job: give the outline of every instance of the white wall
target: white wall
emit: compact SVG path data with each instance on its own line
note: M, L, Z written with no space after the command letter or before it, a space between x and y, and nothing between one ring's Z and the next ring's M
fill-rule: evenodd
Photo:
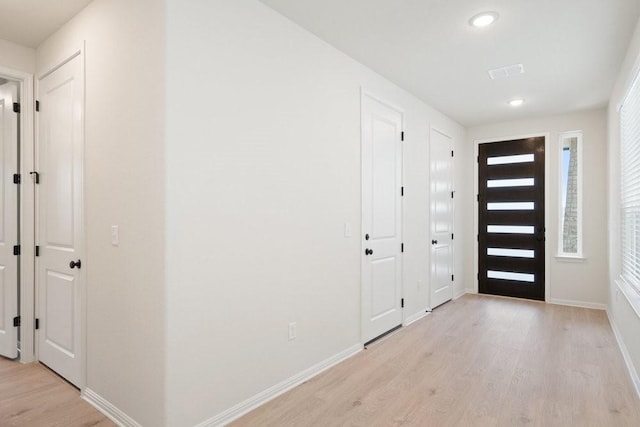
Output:
M11 69L28 73L34 73L36 61L36 54L34 49L22 46L9 41L0 39L0 67L12 68Z
M546 236L551 257L549 267L549 281L546 285L549 289L549 301L603 307L607 301L606 283L607 279L607 208L604 202L607 198L606 110L595 110L555 116L527 119L476 127L468 129L468 139L470 146L479 140L537 134L550 134L545 159L549 166L545 189L548 203L548 215L546 219ZM585 260L581 262L563 260L556 258L559 234L559 185L560 177L559 164L559 132L583 130L583 249ZM474 182L474 168L468 169L468 183ZM470 237L467 247L469 251L473 251L475 235ZM475 194L468 200L471 213L475 202Z
M608 204L609 266L608 291L609 316L619 332L619 337L627 350L628 362L632 364L636 372L640 371L640 341L638 337L640 330L640 297L631 290L619 286L617 280L621 274L620 209L619 197L620 193L620 117L618 113L618 109L624 97L634 78L640 70L640 22L636 29L610 99L608 114ZM640 390L640 383L636 387Z
M167 383L168 425L190 426L208 419L311 366L360 344L360 94L361 86L405 110L407 140L405 144L405 256L404 273L406 312L410 316L427 308L428 274L428 127L430 123L454 136L457 146L465 147L466 136L463 128L255 0L167 1L166 203L167 227ZM298 339L287 341L287 323L297 321ZM458 264L457 292L465 288L462 264ZM343 237L344 222L352 223L355 237ZM467 185L462 179L463 168L459 168L458 188Z
M164 152L163 148L164 76L164 17L163 2L155 0L96 0L37 49L38 74L86 41L86 201L87 255L82 264L87 270L87 387L145 426L160 426L164 424L163 400L164 394L165 333L164 318ZM110 245L110 227L113 223L120 226L120 247Z

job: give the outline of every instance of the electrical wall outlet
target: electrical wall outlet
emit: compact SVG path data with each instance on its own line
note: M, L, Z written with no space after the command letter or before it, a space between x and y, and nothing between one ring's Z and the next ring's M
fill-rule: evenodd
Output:
M112 225L111 228L111 244L114 246L119 246L119 229L118 225Z
M289 340L295 340L297 336L297 323L295 322L291 322L289 323L288 334Z

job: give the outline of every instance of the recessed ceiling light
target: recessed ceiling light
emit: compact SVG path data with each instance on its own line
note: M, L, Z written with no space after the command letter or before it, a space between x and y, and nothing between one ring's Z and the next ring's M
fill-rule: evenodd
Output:
M499 16L497 12L483 12L472 17L469 21L469 25L476 27L485 27L491 24L497 20Z
M520 98L516 98L511 100L507 103L513 107L518 107L524 104L524 99Z

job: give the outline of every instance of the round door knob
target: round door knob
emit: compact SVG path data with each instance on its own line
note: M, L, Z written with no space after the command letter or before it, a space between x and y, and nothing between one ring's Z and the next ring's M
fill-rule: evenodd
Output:
M72 269L77 267L79 270L81 267L81 260L77 260L79 261L72 261L69 263L69 267Z
M371 255L373 254L373 250L371 249L365 249L365 255Z
M438 241L436 240L432 240L432 242L431 243L435 245L436 244L438 244Z

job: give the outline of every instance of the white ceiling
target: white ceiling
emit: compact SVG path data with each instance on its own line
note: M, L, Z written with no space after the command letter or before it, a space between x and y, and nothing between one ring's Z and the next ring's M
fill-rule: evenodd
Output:
M36 48L48 37L90 3L93 0L0 0L0 39L7 40L27 47Z
M466 126L470 126L520 117L562 113L606 105L613 84L640 12L640 0L260 0L310 31ZM34 48L86 6L92 0L0 0L0 38ZM486 70L518 63L524 63L525 74L500 81L491 81ZM476 29L468 25L469 17L486 10L498 11L501 18L490 28ZM517 109L507 106L507 100L524 96L526 104Z
M523 117L562 113L606 105L640 12L640 0L260 0L300 25L464 125L469 126ZM523 63L526 74L499 81L489 80L488 69ZM473 28L467 22L473 15L486 10L497 11L501 16L493 26L481 29ZM508 106L507 101L515 97L525 97L526 103L518 109Z

